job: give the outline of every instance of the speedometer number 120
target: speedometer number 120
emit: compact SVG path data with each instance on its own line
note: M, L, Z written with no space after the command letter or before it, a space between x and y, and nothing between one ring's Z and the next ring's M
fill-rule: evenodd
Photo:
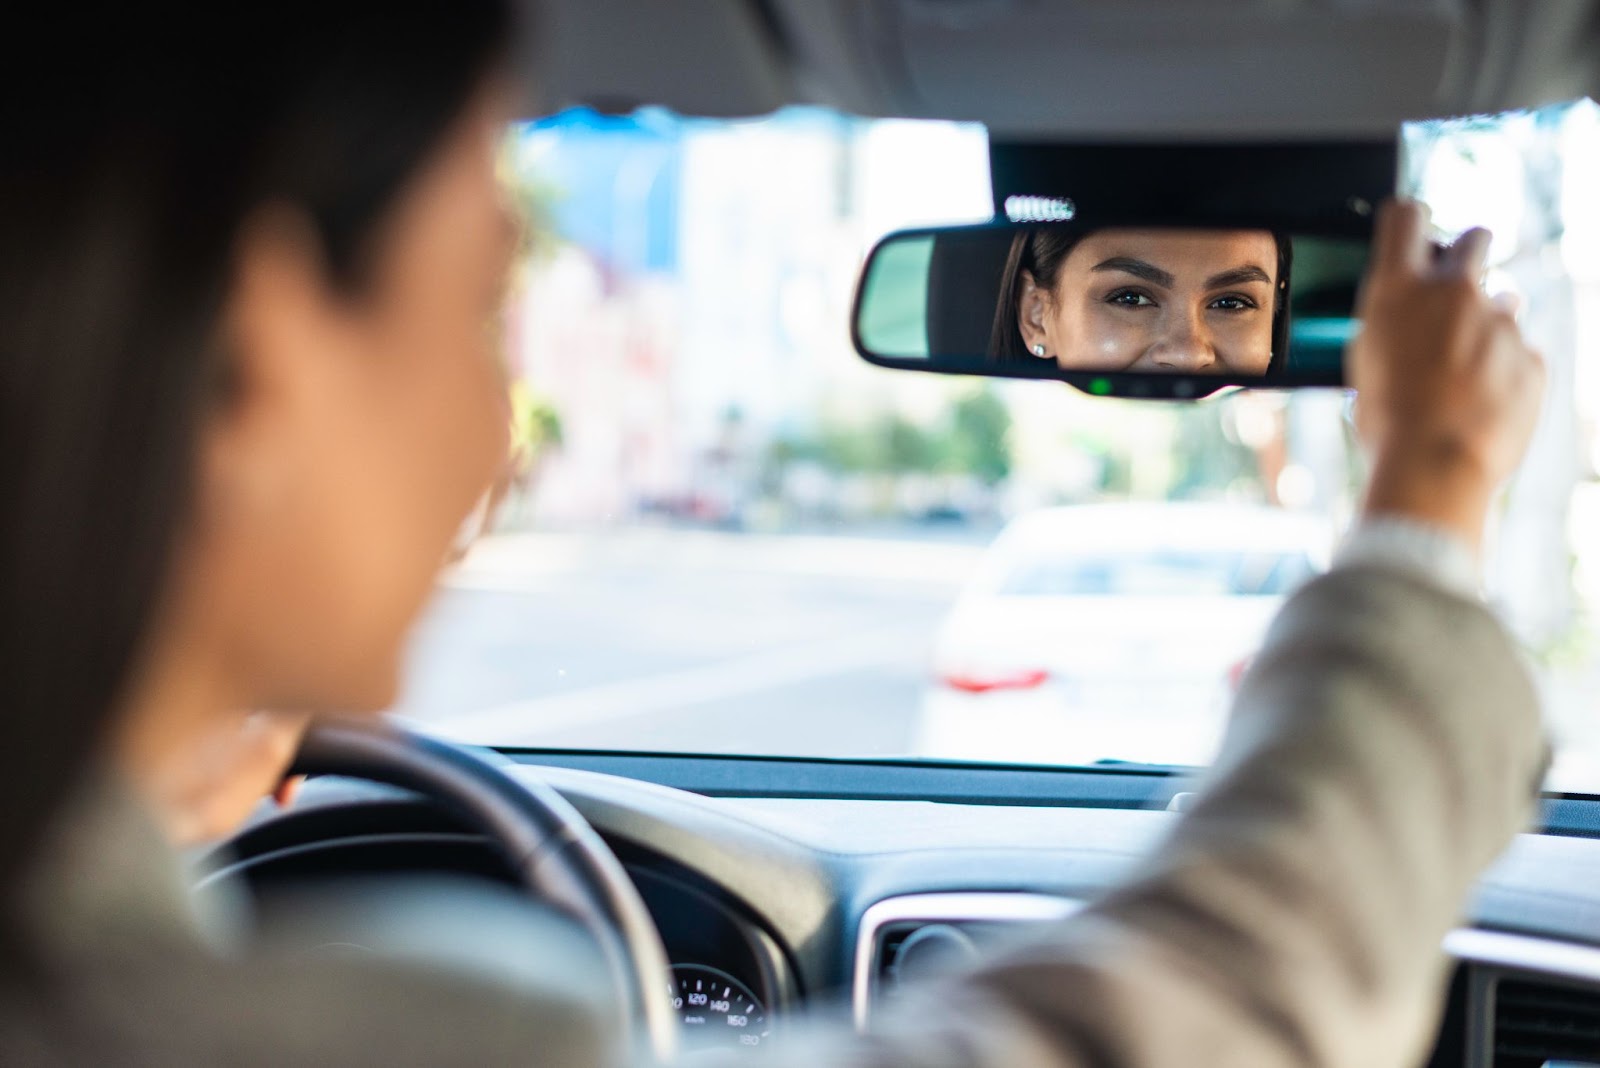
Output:
M746 985L726 972L703 965L675 965L672 969L670 992L673 1006L680 1020L686 1045L691 1047L724 1046L756 1047L762 1044L770 1034L765 1007Z

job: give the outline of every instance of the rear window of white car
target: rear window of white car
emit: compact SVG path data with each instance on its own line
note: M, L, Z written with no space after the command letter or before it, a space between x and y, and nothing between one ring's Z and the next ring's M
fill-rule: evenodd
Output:
M1313 562L1304 554L1160 551L1147 553L1088 552L1023 561L1005 575L997 592L1002 596L1074 597L1220 597L1285 596L1315 573Z

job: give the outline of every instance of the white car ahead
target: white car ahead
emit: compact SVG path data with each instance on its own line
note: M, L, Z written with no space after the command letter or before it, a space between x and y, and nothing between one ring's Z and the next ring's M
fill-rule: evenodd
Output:
M1033 512L1013 521L994 541L940 630L915 745L919 757L1067 765L1114 761L1205 766L1218 746L1231 696L1283 598L1327 565L1334 529L1326 518L1267 507L1164 503L1066 507Z

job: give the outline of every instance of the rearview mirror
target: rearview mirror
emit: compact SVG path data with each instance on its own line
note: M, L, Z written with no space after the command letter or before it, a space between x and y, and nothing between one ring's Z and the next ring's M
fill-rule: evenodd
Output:
M857 292L852 335L862 357L881 366L937 372L1061 380L1098 395L1198 398L1230 385L1270 388L1342 385L1344 346L1355 330L1354 302L1368 257L1370 226L1364 222L1332 232L1284 232L1262 227L1099 225L1052 222L916 230L889 235L869 255Z

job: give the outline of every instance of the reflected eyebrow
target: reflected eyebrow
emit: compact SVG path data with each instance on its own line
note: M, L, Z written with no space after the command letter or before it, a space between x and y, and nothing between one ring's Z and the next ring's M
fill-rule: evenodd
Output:
M1262 282L1270 285L1272 281L1271 276L1261 267L1254 265L1246 265L1222 272L1213 276L1207 280L1205 288L1213 289L1253 282Z
M1092 268L1091 272L1122 272L1136 276L1163 288L1172 288L1175 283L1175 277L1170 273L1152 264L1135 258L1118 256L1103 261Z

